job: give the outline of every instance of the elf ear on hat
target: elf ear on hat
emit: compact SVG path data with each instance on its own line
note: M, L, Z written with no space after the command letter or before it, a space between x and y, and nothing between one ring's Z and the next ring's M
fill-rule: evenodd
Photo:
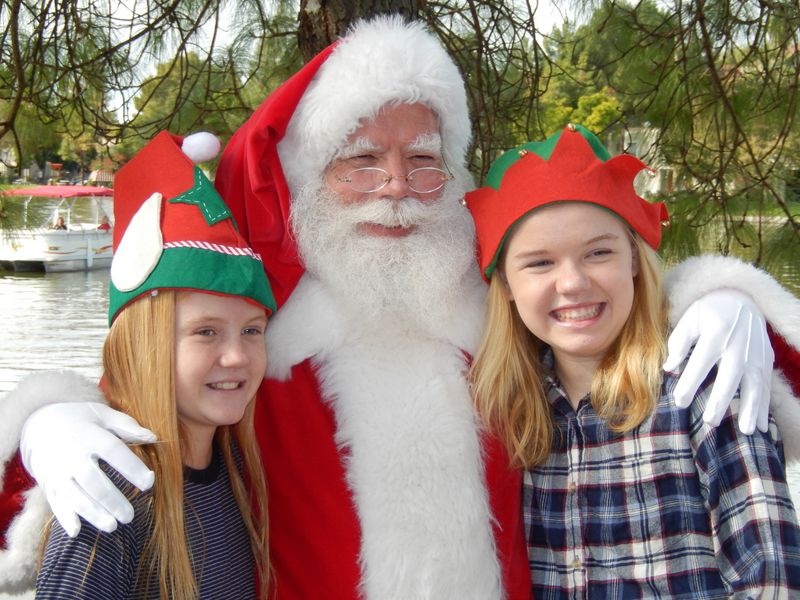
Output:
M466 203L474 218L479 248L479 262L485 279L489 279L494 271L508 231L520 219L536 208L559 201L575 201L592 203L610 210L625 221L654 249L658 248L661 238L661 224L669 221L666 207L662 202L650 203L636 194L633 184L636 174L647 166L638 159L629 155L611 156L597 137L581 125L568 125L564 130L541 142L529 142L505 153L493 163L487 175L486 185L466 195Z
M291 197L304 185L319 180L325 168L353 131L366 119L373 117L388 103L424 103L437 115L441 131L444 159L450 166L463 165L471 134L464 84L458 69L439 41L418 22L407 22L399 17L382 16L356 23L340 41L326 49L271 94L246 123L234 134L222 154L215 185L230 206L247 239L265 259L266 269L279 306L288 298L304 271L289 225Z
M143 294L158 289L181 289L245 297L271 312L275 310L275 303L259 257L241 236L227 206L203 173L181 149L182 139L162 131L120 170L115 179L114 208L115 217L114 256L112 263L109 304L109 323L128 304ZM210 158L218 151L219 143L211 134L198 134L188 139L187 151L195 157Z

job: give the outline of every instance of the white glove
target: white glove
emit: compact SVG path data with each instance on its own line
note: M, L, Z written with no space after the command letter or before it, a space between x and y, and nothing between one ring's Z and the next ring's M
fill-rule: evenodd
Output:
M133 507L97 465L101 458L139 489L146 490L153 485L154 475L121 440L133 443L151 443L156 441L155 435L149 430L142 427L132 418L101 403L91 402L49 404L35 412L26 420L22 433L20 448L23 463L45 493L54 515L70 537L75 537L80 529L79 515L102 531L110 532L116 529L117 521L128 523L133 517Z
M774 355L767 333L765 320L759 309L746 294L731 289L720 289L709 293L691 304L674 329L668 343L669 354L664 366L665 371L674 370L681 364L695 342L694 350L675 388L675 401L678 406L684 408L689 406L702 382L714 364L718 364L717 375L703 415L705 423L718 426L739 386L740 394L739 429L746 434L752 434L757 426L763 432L767 431L770 397L771 377Z

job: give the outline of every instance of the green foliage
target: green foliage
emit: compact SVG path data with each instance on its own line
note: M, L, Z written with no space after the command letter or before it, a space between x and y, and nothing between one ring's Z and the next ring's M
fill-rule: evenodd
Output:
M621 139L620 129L645 128L654 140L647 159L674 172L675 192L668 198L673 215L672 226L665 236L664 252L672 258L686 257L701 250L735 254L765 265L780 246L800 247L800 222L787 197L800 166L800 137L796 133L800 104L800 6L795 3L752 3L700 2L678 3L645 1L634 4L604 0L592 4L583 23L566 22L549 35L544 45L554 70L541 101L540 122L548 132L558 130L566 120L579 122L610 139ZM780 225L781 236L775 237L773 221Z
M183 51L156 66L154 73L143 82L132 102L135 113L122 131L119 142L113 146L112 156L119 164L129 159L157 132L166 129L178 135L184 135L198 131L209 131L220 137L224 143L270 92L301 66L296 39L291 33L296 23L288 13L289 2L276 3L272 17L265 21L265 15L254 10L254 4L243 4L233 13L231 27L236 33L228 43L213 53L202 54L198 51Z
M225 137L239 125L254 108L255 98L245 89L262 71L264 64L277 61L284 67L283 75L298 62L286 61L285 52L273 52L279 45L297 46L294 38L296 6L292 0L210 0L179 0L167 3L135 3L122 10L114 3L87 3L77 0L54 3L19 3L12 0L0 0L0 105L6 107L0 125L0 138L25 136L23 106L75 141L87 133L109 153L124 159L157 131L173 128L185 132L201 124ZM110 149L124 138L124 142L116 152Z
M0 236L4 235L5 232L21 228L23 224L23 215L24 211L23 204L19 199L11 197L4 197L0 195Z
M225 72L211 59L203 60L193 52L172 61L158 65L155 76L143 82L140 93L133 101L138 112L131 125L132 129L142 132L148 139L158 129L165 128L179 135L187 134L201 127L222 134L231 134L233 127L228 122L230 115L236 125L247 115L246 110L238 107L238 120L236 114L235 98L227 94L228 84ZM227 109L232 111L233 115L226 114Z
M439 36L464 75L474 124L470 166L480 182L494 157L525 140L542 139L572 121L582 123L622 150L635 132L647 132L648 145L637 148L661 170L672 171L673 193L667 198L674 216L664 247L676 256L694 253L717 234L726 238L713 249L730 253L744 252L758 263L767 263L780 245L800 247L800 225L796 208L788 200L792 185L800 185L800 138L797 134L800 101L800 6L795 2L772 2L577 0L565 8L566 19L552 31L539 31L536 4L506 0L415 2L418 16ZM100 159L126 160L157 131L168 129L179 134L209 129L225 140L275 88L301 66L297 35L311 22L331 30L315 32L320 40L346 27L348 15L409 8L409 1L360 2L349 11L345 2L320 3L318 11L336 19L310 19L317 9L302 5L299 24L297 1L225 0L179 0L169 3L137 3L122 17L103 4L67 0L57 3L24 4L0 0L0 144L20 148L25 159L47 160L59 154L84 164L82 157L93 143ZM782 224L780 236L767 226L771 218Z
M88 132L84 132L74 137L67 134L62 137L59 149L59 153L62 159L65 163L70 162L75 163L81 180L83 180L85 172L89 170L91 161L95 159L98 155L97 144L93 136Z
M16 120L15 132L19 145L20 154L19 159L21 164L26 166L33 162L43 168L46 161L55 160L58 156L59 148L61 141L61 136L57 129L57 124L44 118L31 105L22 105L17 113ZM0 105L0 112L5 113L4 109Z

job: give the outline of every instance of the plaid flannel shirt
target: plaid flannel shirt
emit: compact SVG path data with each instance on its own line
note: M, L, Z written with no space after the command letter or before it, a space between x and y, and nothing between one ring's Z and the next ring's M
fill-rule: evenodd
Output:
M661 396L653 413L637 428L622 435L613 433L597 415L586 397L574 411L556 380L547 382L555 430L554 444L547 462L524 474L523 505L533 592L538 599L590 598L594 599L669 598L800 598L800 532L787 484L782 449L773 420L767 434L742 435L730 410L717 429L704 425L702 415L713 378L706 379L690 409L677 409L672 399L677 374L666 374Z

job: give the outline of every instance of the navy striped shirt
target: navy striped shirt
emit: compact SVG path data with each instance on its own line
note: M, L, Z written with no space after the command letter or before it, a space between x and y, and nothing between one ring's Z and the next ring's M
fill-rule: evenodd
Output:
M742 435L730 410L716 430L701 421L712 378L706 381L689 409L677 409L671 396L678 376L667 373L656 409L639 427L622 435L612 432L596 414L587 396L574 411L557 381L550 380L547 393L555 428L554 446L546 462L524 474L523 506L533 593L537 599L728 598L800 598L800 533L786 481L782 451L774 421L767 434Z
M131 524L121 525L111 534L102 533L86 522L82 522L80 533L76 538L69 538L55 520L47 542L42 567L38 576L36 597L47 599L88 599L123 600L158 598L159 590L157 577L139 576L137 570L140 554L150 534L150 493L142 493L131 498L136 513ZM255 567L249 537L233 495L227 470L216 446L210 466L203 470L187 469L184 486L185 523L187 540L201 599L251 599L255 597ZM126 483L116 473L114 479L121 487ZM96 546L96 552L89 568L91 553Z

